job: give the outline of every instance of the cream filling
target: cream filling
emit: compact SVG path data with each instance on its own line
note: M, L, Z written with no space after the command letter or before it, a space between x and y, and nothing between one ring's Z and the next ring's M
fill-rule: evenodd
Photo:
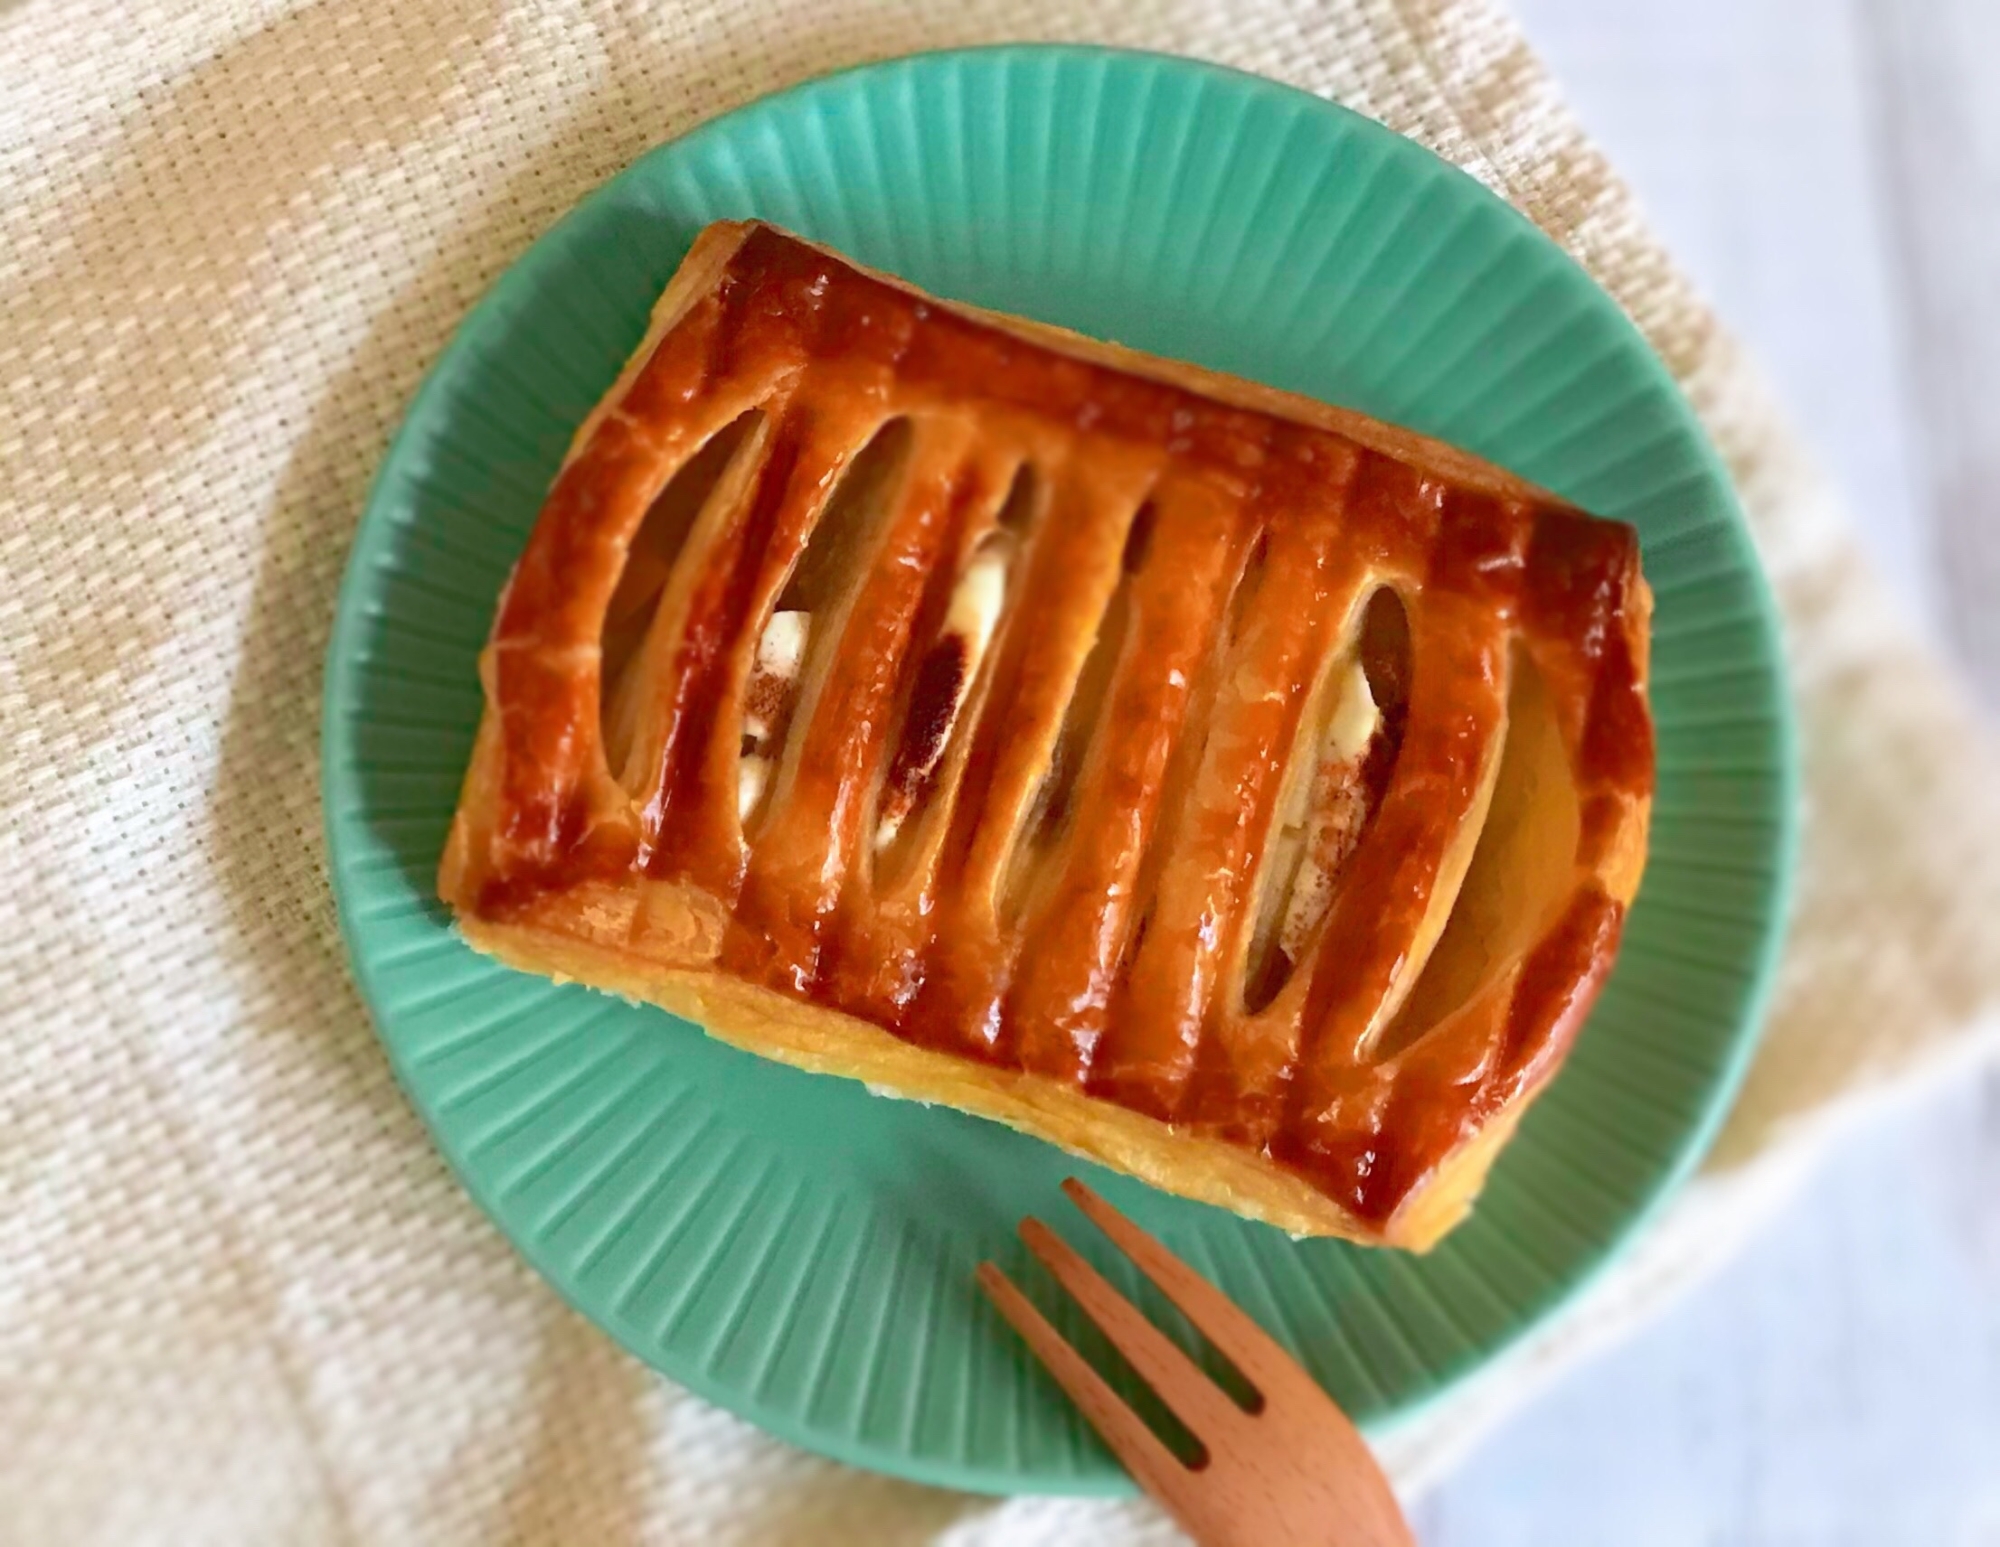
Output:
M1251 961L1266 962L1274 945L1296 964L1330 910L1336 878L1353 849L1368 816L1368 794L1361 775L1367 752L1381 724L1381 715L1359 659L1343 667L1335 702L1314 752L1310 775L1291 780L1268 871L1277 881L1262 896Z
M874 841L878 851L893 843L914 808L917 795L929 781L942 757L995 633L1005 604L1007 575L1017 544L1010 534L995 531L980 542L954 586L939 635L931 648L933 658L947 651L959 661L955 677L949 684L950 701L932 713L923 713L929 706L912 706L923 716L919 734L928 735L928 743L906 758L901 748L892 763L890 786L884 789ZM911 727L905 724L904 737L911 735Z
M811 614L801 611L773 612L759 638L744 697L738 795L739 818L748 818L762 799L774 770L779 741L793 707L811 625Z

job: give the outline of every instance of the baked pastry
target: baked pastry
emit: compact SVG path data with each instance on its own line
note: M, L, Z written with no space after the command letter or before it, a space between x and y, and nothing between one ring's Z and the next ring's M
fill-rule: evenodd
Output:
M759 1054L995 1118L1171 1190L1305 1233L1425 1248L1462 1216L1498 1149L1561 1060L1607 970L1642 866L1654 760L1645 685L1650 600L1634 536L1463 452L1349 412L1024 321L945 304L772 227L724 222L701 233L622 375L579 431L503 596L481 668L487 703L438 883L468 941L511 965L658 1003Z

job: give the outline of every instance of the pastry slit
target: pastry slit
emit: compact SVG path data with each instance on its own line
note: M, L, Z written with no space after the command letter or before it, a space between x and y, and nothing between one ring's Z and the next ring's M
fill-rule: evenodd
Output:
M1026 553L1045 495L1045 482L1024 458L1000 476L997 458L990 455L968 468L967 515L957 539L958 563L939 572L912 634L922 645L910 652L892 723L894 727L869 816L872 842L871 873L879 893L891 896L926 870L921 858L931 854L965 767L965 750L973 735L1026 562ZM998 597L989 617L975 604ZM996 506L992 490L1005 490Z
M1155 505L1149 500L1141 504L1128 522L1116 584L1098 617L1089 650L1066 690L1060 725L1048 765L1037 784L1009 858L1001 912L1008 923L1018 920L1026 905L1029 886L1049 867L1070 824L1079 781L1098 739L1130 635L1133 580L1143 558L1155 516Z
M680 561L692 550L698 556L714 529L738 505L762 458L767 428L763 413L753 408L727 423L674 471L654 499L632 541L602 627L600 677L601 733L608 768L633 797L642 799L657 749L658 726L651 710L658 697L660 673L670 652L687 586L674 583L689 570Z
M860 448L849 456L829 497L812 518L803 545L757 629L758 655L768 656L767 643L781 624L804 641L788 674L774 673L767 692L771 724L762 738L750 734L752 704L747 697L738 707L738 810L752 844L772 785L788 785L834 660L840 655L851 610L868 587L878 550L905 505L915 432L909 419L898 416L879 425Z
M1387 607L1401 611L1392 588L1382 586L1362 603L1342 645L1325 668L1289 759L1267 848L1273 853L1260 882L1252 916L1254 921L1240 993L1244 1013L1255 1015L1277 998L1329 912L1348 861L1364 834L1385 787L1400 741L1401 717L1383 702L1394 689L1379 669L1372 674L1362 638L1364 618Z

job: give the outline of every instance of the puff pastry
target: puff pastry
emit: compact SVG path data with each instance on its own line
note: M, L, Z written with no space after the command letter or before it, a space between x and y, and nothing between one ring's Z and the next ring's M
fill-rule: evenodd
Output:
M995 1118L1161 1186L1295 1231L1424 1249L1463 1215L1501 1144L1565 1054L1608 968L1643 862L1654 758L1645 689L1650 601L1634 536L1461 451L1346 411L1024 321L943 303L770 226L726 222L705 230L660 299L637 353L578 433L503 596L481 668L487 702L438 882L470 942L512 965L658 1003L759 1054Z

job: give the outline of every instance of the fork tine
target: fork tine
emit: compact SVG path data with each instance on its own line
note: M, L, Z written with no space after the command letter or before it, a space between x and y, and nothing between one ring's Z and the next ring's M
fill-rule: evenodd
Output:
M1229 1298L1077 1178L1064 1179L1062 1189L1091 1222L1107 1235L1237 1368L1268 1402L1280 1388L1301 1376L1290 1356Z
M1186 1353L1150 1321L1044 1222L1029 1216L1018 1227L1022 1239L1143 1378L1197 1438L1211 1444L1232 1421L1240 1422L1246 1416Z
M1124 1466L1145 1489L1159 1497L1169 1496L1186 1473L1182 1463L991 1261L980 1263L976 1276L982 1289L1081 1411Z

